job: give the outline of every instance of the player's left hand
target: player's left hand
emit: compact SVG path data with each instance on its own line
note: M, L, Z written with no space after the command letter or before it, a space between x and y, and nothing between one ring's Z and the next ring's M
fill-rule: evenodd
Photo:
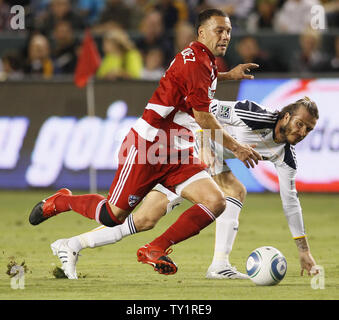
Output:
M301 269L301 276L303 276L304 270L306 270L308 275L314 275L318 273L319 271L315 268L316 264L315 260L314 259L309 251L304 251L306 252L299 252L300 261Z
M232 150L235 156L244 163L247 168L253 167L254 169L255 165L258 165L258 160L262 160L262 156L255 150L252 148L256 148L256 144L250 144L252 145L244 144L239 144L237 150Z
M259 65L254 63L248 63L244 64L240 64L235 67L228 72L227 73L228 76L230 80L235 80L250 79L254 79L254 76L250 74L245 73L248 72L249 72L253 69L255 69L259 67Z

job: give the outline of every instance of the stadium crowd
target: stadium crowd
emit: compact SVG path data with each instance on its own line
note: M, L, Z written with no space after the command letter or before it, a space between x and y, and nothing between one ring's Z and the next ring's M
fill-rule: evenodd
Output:
M98 79L114 80L119 79L132 79L159 80L176 53L195 39L194 23L197 13L206 8L213 7L222 9L230 16L234 35L238 35L232 44L234 53L218 59L219 70L226 71L238 63L254 62L261 65L257 72L339 72L339 0L111 0L26 0L20 1L25 13L25 30L13 30L10 22L14 15L9 10L18 3L13 0L0 0L0 76L1 80L17 80L26 77L35 77L49 79L56 76L73 74L75 69L84 30L90 29L97 43L102 60L96 75ZM284 61L276 55L277 47L265 45L265 40L258 39L257 34L274 33L277 38L288 35L297 35L298 39L297 45L291 45L290 57ZM12 48L3 36L24 38L22 48ZM329 31L332 35L330 44L324 48L322 41L323 36ZM321 22L315 15L323 10L325 20ZM318 29L312 25L312 18L314 23L322 23L324 27Z

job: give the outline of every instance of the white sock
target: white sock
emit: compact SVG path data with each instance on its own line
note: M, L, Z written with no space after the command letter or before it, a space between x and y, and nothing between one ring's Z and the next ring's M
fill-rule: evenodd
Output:
M88 247L93 248L106 245L115 243L121 240L122 238L137 232L134 223L132 214L128 216L128 217L123 224L112 227L100 226L91 231L73 237L68 240L68 246L77 252Z
M229 255L231 251L238 231L239 221L239 215L242 208L242 203L235 198L227 197L226 200L226 208L224 212L216 219L216 224L215 245L214 254L213 258L212 265L216 267L222 267L229 264Z

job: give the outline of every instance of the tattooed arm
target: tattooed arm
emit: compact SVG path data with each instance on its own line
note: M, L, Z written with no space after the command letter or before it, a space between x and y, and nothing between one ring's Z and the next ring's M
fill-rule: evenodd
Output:
M305 237L297 238L295 240L296 245L300 253L301 252L305 252L309 251L309 247L308 242L306 236Z
M316 263L310 252L310 250L308 242L306 236L298 238L295 238L295 242L299 252L300 263L301 267L301 276L303 275L305 268L308 274L309 275L318 273L317 272L317 270L315 270Z
M294 169L285 163L276 164L276 167L279 179L280 191L284 212L288 222L289 227L296 244L299 254L301 269L301 275L303 275L305 269L310 276L313 273L316 265L316 263L310 252L310 250L304 227L302 211L295 184L296 169Z

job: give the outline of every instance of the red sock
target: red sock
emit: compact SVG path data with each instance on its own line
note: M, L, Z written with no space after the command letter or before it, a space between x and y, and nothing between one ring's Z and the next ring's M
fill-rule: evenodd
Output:
M61 195L56 198L55 202L56 210L62 212L72 210L88 218L96 220L96 211L98 204L106 198L102 196L97 194L87 194L85 195Z
M204 206L200 204L196 204L187 210L178 218L176 222L169 227L163 234L149 244L157 246L163 249L164 251L172 245L198 234L198 233L216 219L213 213Z

